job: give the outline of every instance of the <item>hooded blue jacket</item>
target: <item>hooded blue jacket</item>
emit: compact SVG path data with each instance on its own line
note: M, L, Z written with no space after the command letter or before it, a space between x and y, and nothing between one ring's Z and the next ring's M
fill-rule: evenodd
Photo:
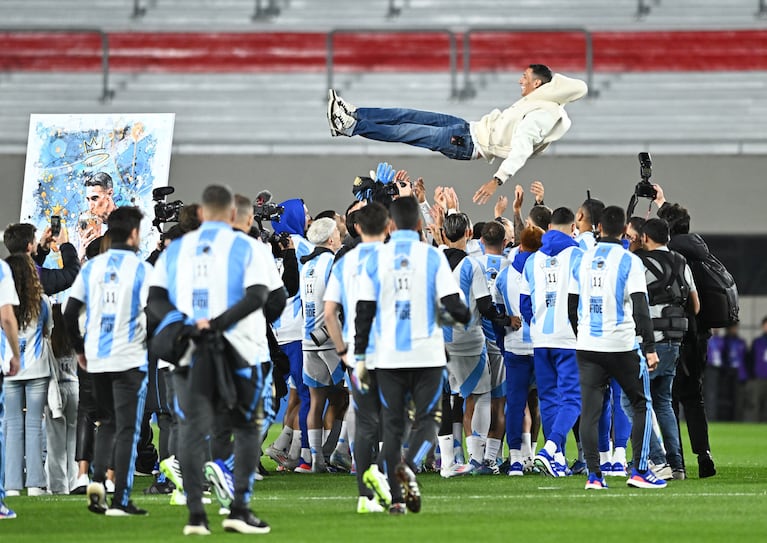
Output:
M275 233L281 233L286 232L290 234L295 234L303 237L305 234L305 228L306 220L303 200L297 198L284 201L279 205L284 207L284 212L279 221L271 221L272 227Z

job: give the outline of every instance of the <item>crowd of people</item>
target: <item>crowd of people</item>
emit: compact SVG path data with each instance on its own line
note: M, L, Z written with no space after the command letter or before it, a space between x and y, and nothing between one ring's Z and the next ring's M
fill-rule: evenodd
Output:
M355 472L358 484L357 512L399 515L422 509L417 473L432 470L447 478L469 475L584 477L586 490L603 490L620 476L632 487L657 489L686 478L696 456L699 478L716 475L703 399L710 331L696 319L701 302L690 264L706 246L690 229L687 209L669 202L656 184L657 217L626 217L624 210L591 197L578 205L546 205L541 181L529 187L535 203L523 217L524 189L517 184L508 217L508 197L498 197L492 216L469 218L451 187L435 187L430 203L424 181L382 162L371 177L358 177L353 184L354 201L343 210L311 211L301 199L284 200L265 218L250 198L221 185L206 186L198 204L187 205L148 261L138 255L141 209L119 206L110 212L105 233L91 241L80 260L64 229L56 236L23 223L7 227L4 240L10 255L0 266L0 354L3 360L4 476L0 490L0 518L16 517L5 501L7 496L82 493L91 512L108 516L140 516L148 513L131 500L135 471L156 474L147 492L167 494L172 503L188 507L187 535L210 534L204 489L208 486L219 503L225 531L267 534L270 526L252 511L253 482L263 474L262 451L282 470L300 473ZM764 337L754 343L752 363L739 365L762 414L767 378ZM281 431L271 444L264 443L282 399L287 397ZM679 433L680 410L686 419L692 451L685 456ZM61 252L60 269L40 267L50 250ZM154 450L149 420L153 413L160 431L159 451ZM50 303L48 296L69 290L64 306ZM565 450L570 431L574 433L578 451Z

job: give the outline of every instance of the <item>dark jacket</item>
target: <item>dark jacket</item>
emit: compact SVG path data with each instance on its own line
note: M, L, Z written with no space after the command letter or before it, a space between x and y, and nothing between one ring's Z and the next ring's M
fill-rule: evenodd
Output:
M72 285L80 270L80 263L78 258L77 251L73 245L67 242L59 247L62 259L62 268L58 269L44 268L42 266L50 251L46 251L39 247L37 253L33 255L33 259L37 267L41 283L45 294L50 295L66 290Z

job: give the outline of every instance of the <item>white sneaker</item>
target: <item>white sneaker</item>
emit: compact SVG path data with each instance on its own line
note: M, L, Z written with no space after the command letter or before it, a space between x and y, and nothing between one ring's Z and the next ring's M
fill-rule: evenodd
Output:
M21 495L21 491L19 490L6 490L5 493L7 497L17 497Z
M108 479L107 479L104 484L107 494L113 494L115 490L115 486L114 482Z
M356 108L339 97L337 95L333 89L329 89L328 94L328 107L327 112L328 120L332 136L344 135L351 136L356 125L357 121L353 114Z
M368 498L364 496L360 496L358 499L357 509L357 513L363 514L366 513L383 513L385 510L383 506L376 499L372 498Z
M288 452L284 450L276 449L273 444L266 449L265 454L270 458L275 461L276 465L283 465L287 463L289 459Z
M471 464L467 464L455 463L450 467L446 469L440 469L440 475L444 478L450 478L465 475L472 472L473 468Z
M37 497L42 496L47 494L47 491L45 489L38 487L31 487L27 488L27 495L33 497Z
M673 471L671 467L668 463L666 463L659 465L654 465L651 469L659 479L667 480L671 480L673 477Z
M70 489L70 493L75 494L84 494L88 485L90 482L88 474L83 474L78 476L76 480L75 485Z

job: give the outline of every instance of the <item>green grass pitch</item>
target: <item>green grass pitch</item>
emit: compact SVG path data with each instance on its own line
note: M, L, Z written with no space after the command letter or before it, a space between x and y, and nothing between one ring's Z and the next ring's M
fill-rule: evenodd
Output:
M213 541L256 538L277 542L457 542L481 543L498 541L534 543L591 541L602 542L767 542L767 425L711 424L711 439L718 475L699 481L694 457L688 458L691 479L671 482L664 490L640 490L627 487L623 478L608 479L608 491L584 491L585 476L556 479L534 476L511 478L504 476L468 476L443 481L437 474L419 475L423 498L423 512L402 517L356 514L356 480L348 474L305 475L274 472L256 487L253 509L273 526L270 535L250 536L223 533L215 505L207 506ZM136 478L135 501L150 512L147 518L109 518L89 513L83 496L9 497L6 503L18 513L18 519L0 522L0 543L163 542L190 541L180 533L187 518L186 508L169 506L167 496L145 496L142 491L151 481L147 476ZM690 449L683 429L685 451ZM274 465L265 458L267 469Z

